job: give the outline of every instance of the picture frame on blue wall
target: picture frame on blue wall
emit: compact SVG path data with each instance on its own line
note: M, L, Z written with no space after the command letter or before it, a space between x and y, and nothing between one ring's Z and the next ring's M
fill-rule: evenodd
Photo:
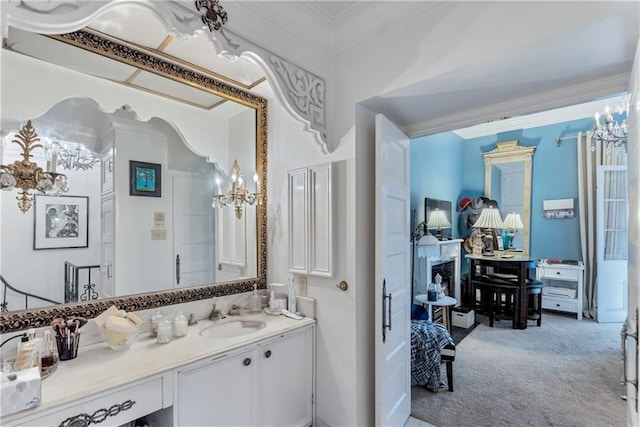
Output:
M546 219L557 219L572 218L575 216L574 203L574 199L556 199L552 200L543 200L543 217Z

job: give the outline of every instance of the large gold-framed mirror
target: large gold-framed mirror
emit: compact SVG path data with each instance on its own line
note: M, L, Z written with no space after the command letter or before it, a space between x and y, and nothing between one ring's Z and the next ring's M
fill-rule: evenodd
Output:
M496 148L486 153L482 153L485 164L485 186L484 190L486 197L497 201L500 209L500 214L503 219L510 213L514 212L520 215L524 229L516 231L513 241L513 249L520 251L525 255L529 255L530 243L532 162L535 147L518 146L518 140L505 142L498 142Z
M120 184L127 192L129 177L129 160L149 161L147 154L158 150L150 145L142 152L135 146L118 148L118 138L128 141L164 139L178 141L183 145L168 150L157 163L162 165L164 179L186 174L178 164L196 163L210 174L228 172L236 159L246 174L256 171L261 191L261 203L244 207L241 226L225 222L237 216L222 214L233 207L215 209L216 224L208 223L221 240L222 231L239 230L254 238L243 250L244 258L240 261L232 249L230 260L225 259L226 249L217 246L209 257L208 275L214 279L184 283L185 260L177 264L174 252L167 260L148 256L156 266L166 264L171 279L168 285L152 287L158 280L148 278L150 273L134 278L117 275L124 270L135 269L135 262L130 267L105 265L102 261L82 260L82 265L99 265L100 275L116 277L112 295L103 290L97 299L64 303L62 290L56 298L47 293L52 287L65 288L58 278L53 283L33 275L26 281L24 274L42 269L49 276L64 277L65 266L48 268L30 254L39 252L40 260L48 254L73 254L71 249L33 250L33 232L22 237L25 248L18 262L6 259L18 244L3 233L0 272L8 283L30 294L43 295L62 304L50 305L35 303L36 307L11 309L0 314L0 334L46 325L55 317L77 315L91 318L113 305L129 311L145 309L250 291L256 283L261 290L266 287L267 244L266 240L267 196L267 101L237 84L229 84L204 70L160 50L126 42L91 28L60 35L43 35L10 28L3 45L2 100L3 137L15 133L17 124L32 118L41 137L48 132L45 124L63 116L69 122L81 111L95 109L93 116L101 119L93 124L94 130L104 140L116 143L101 146L102 163L99 175L102 182L115 157L115 221L120 227L144 206L144 234L147 246L173 238L179 222L174 207L153 207L151 198L139 197L127 212L118 203ZM144 251L135 245L137 239L132 239L125 245L116 243L116 258L141 257ZM103 181L98 194L90 196L90 205L104 213L105 190ZM146 79L118 83L102 74L114 71ZM0 217L9 211L14 219L18 208L5 193L0 208ZM188 92L206 106L180 101L179 93ZM92 239L90 233L89 241L100 254L109 243L101 239ZM24 272L16 284L6 274L11 266ZM38 75L48 77L21 88L12 87ZM3 231L16 225L13 219L1 219ZM35 212L34 208L23 215L33 227ZM183 269L183 278L176 283L175 274L178 265ZM79 195L71 178L69 195ZM86 123L67 123L68 127L86 127ZM150 88L163 86L163 96ZM226 110L225 120L214 116ZM81 59L87 55L97 59L88 62ZM129 223L128 232L141 226ZM239 140L250 140L250 146L239 144ZM122 199L134 200L129 194L121 194ZM7 156L4 152L0 159L4 165ZM230 142L220 141L223 133ZM200 228L183 233L199 233ZM129 148L136 154L124 155ZM36 106L28 105L30 96ZM4 147L12 145L5 139ZM207 195L211 212L211 198Z

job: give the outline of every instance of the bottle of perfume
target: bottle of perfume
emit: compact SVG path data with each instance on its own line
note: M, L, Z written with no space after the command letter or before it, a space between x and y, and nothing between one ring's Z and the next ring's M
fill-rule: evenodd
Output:
M43 338L41 358L41 378L43 379L51 375L57 368L59 357L58 358L57 347L53 342L51 338L51 330L45 330L43 334Z

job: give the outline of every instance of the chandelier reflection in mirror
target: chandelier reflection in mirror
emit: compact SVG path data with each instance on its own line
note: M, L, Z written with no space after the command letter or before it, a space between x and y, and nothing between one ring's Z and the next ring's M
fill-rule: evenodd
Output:
M244 204L251 205L255 203L262 204L262 195L260 189L260 180L256 172L253 177L253 181L255 185L255 192L250 192L246 187L246 183L237 160L234 160L233 166L230 175L230 180L231 188L226 192L220 191L224 181L219 177L216 178L216 183L218 194L214 195L212 206L218 208L232 205L235 209L235 215L239 220L242 216Z
M619 124L612 116L609 106L606 106L603 116L596 112L595 115L595 123L593 131L594 138L604 143L612 143L617 147L626 145L627 139L628 127L626 118ZM627 113L628 116L630 97L628 95L619 99L615 109L618 114ZM595 145L592 145L591 150L595 151Z
M93 168L96 163L100 162L100 157L86 148L83 144L67 142L62 143L56 139L44 143L45 152L47 161L56 162L61 165L63 169L71 171L85 171Z
M38 164L30 160L33 150L43 147L30 119L19 132L14 135L12 142L21 147L22 151L21 155L23 159L8 165L0 165L0 190L11 190L15 188L19 190L19 195L15 197L18 201L18 206L25 214L30 208L33 201L33 195L34 191L49 195L57 195L69 190L66 174L56 173L56 162L47 162L47 171L43 170Z

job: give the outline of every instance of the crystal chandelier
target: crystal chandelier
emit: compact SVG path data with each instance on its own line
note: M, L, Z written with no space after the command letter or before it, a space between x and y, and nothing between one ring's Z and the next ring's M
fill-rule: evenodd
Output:
M214 195L212 206L218 208L226 206L235 206L235 215L239 220L242 216L243 204L252 205L255 203L262 204L262 195L260 191L260 183L258 175L254 173L253 180L255 184L256 191L252 193L245 186L245 181L237 160L234 160L233 166L230 174L231 182L231 189L225 193L221 193L221 187L222 181L218 176L216 179L218 194Z
M56 162L62 166L66 170L85 171L93 168L96 163L100 162L100 157L86 148L83 144L77 143L61 143L56 139L49 142L45 142L44 145L47 161Z
M604 143L612 143L616 146L621 146L626 144L627 140L628 127L626 117L620 124L615 120L611 114L609 106L607 106L603 115L595 112L594 138ZM629 107L629 96L624 96L617 102L616 111L619 114L626 112L628 113ZM596 149L593 145L592 150Z
M69 190L66 175L55 172L55 163L48 162L47 172L30 160L32 151L37 148L43 148L42 144L38 144L40 140L29 119L12 141L22 148L22 160L17 160L11 165L0 165L0 189L5 190L19 189L19 194L16 198L18 202L18 207L25 213L29 210L32 204L34 191L50 195L56 195Z

